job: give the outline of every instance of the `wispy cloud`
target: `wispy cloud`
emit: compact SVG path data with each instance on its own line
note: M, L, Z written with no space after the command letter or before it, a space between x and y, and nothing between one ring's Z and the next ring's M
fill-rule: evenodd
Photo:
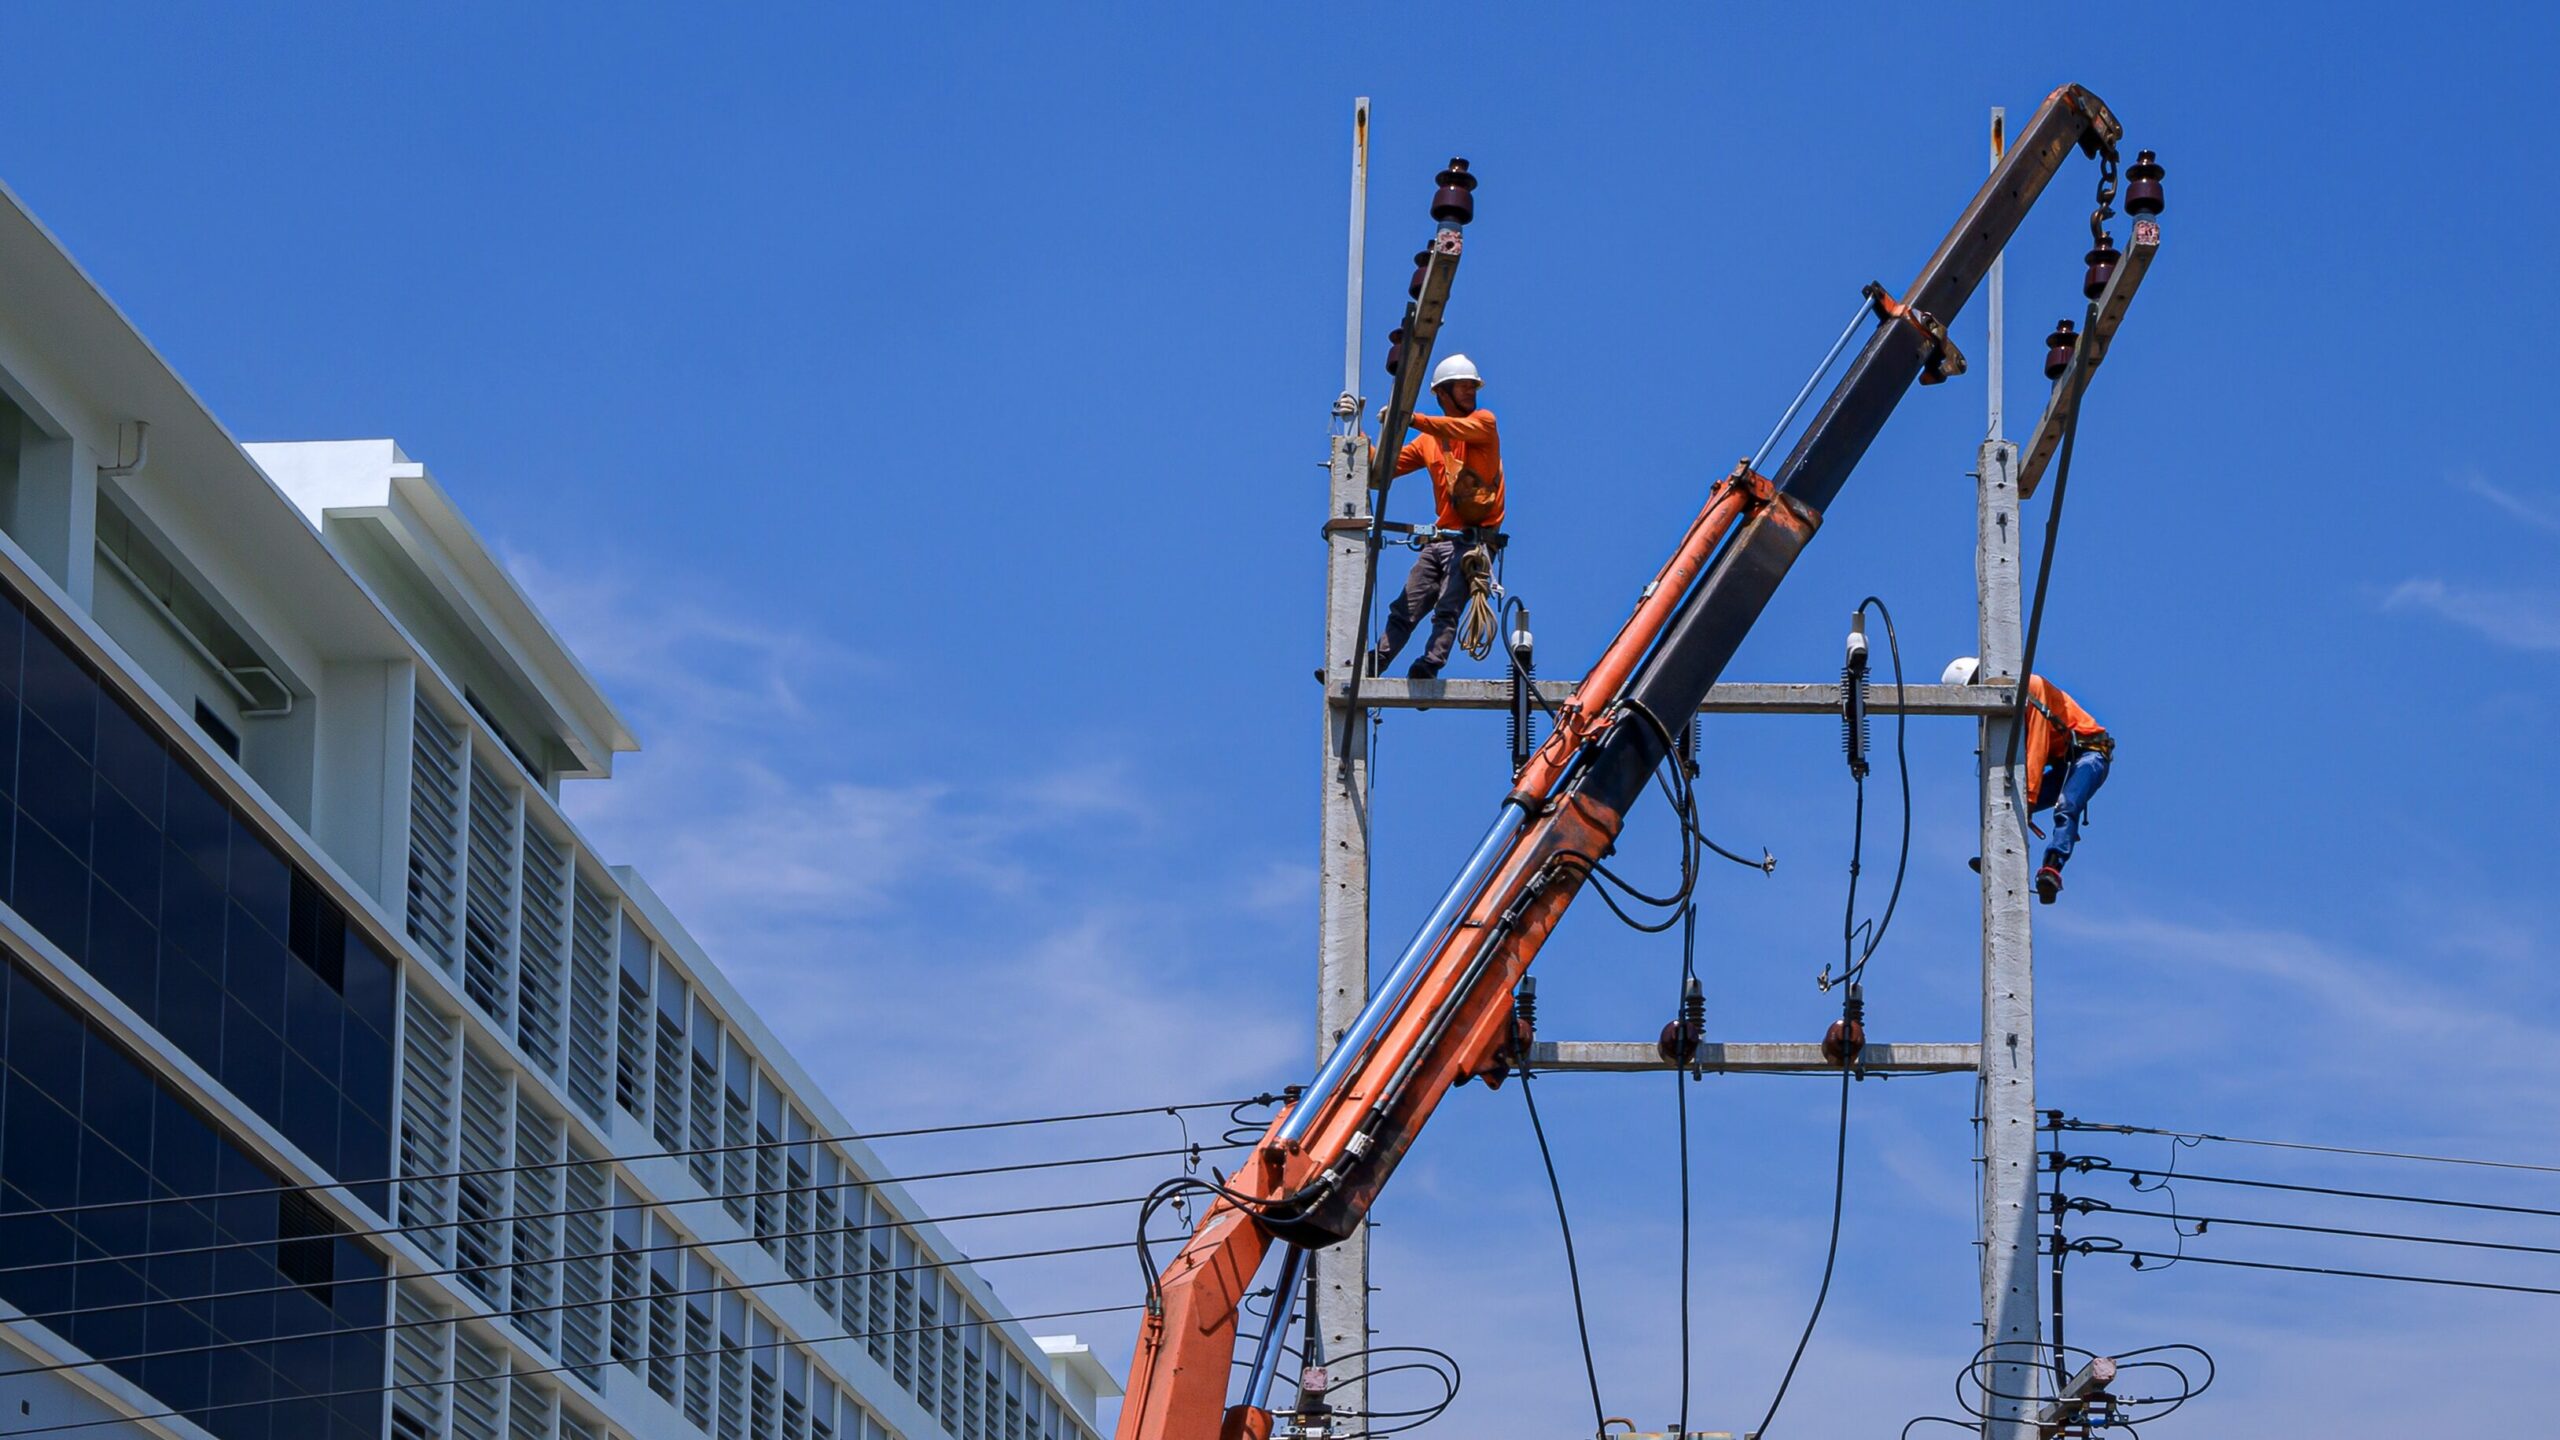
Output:
M2412 611L2427 614L2469 630L2502 647L2537 653L2560 652L2560 596L2534 591L2461 587L2434 578L2412 578L2398 583L2380 602L2385 611Z
M2560 535L2560 506L2527 498L2498 485L2475 471L2460 477L2459 482L2465 489L2521 523L2549 534Z
M564 799L609 862L633 864L858 1125L904 1114L982 1118L1093 1104L1142 1103L1257 1091L1283 1077L1306 1047L1303 1022L1268 1001L1280 967L1240 964L1289 940L1270 920L1312 891L1312 876L1266 858L1183 855L1180 798L1136 784L1133 764L1110 755L1073 759L1016 752L958 774L921 773L904 751L893 761L849 732L868 712L855 700L876 663L834 642L608 568L575 576L517 551L508 565L641 729L647 748L612 783L571 787ZM1256 917L1241 943L1230 917Z
M2215 1104L2235 1104L2262 1124L2297 1125L2307 1134L2348 1117L2367 1141L2387 1135L2481 1153L2523 1153L2541 1146L2560 1116L2560 1029L2534 1021L2512 1003L2504 967L2481 964L2461 937L2441 946L2420 935L2380 954L2300 930L2251 921L2129 912L2059 912L2038 920L2072 950L2107 966L2111 982L2102 1001L2066 1001L2074 1012L2056 1027L2085 1083L2113 1087L2146 1068L2175 1073L2199 1123ZM2106 1013L2156 1017L2128 1043L2080 1044L2092 1004ZM2287 1084L2269 1091L2255 1063L2280 1052ZM2447 1106L2443 1096L2495 1094L2504 1098L2495 1107Z

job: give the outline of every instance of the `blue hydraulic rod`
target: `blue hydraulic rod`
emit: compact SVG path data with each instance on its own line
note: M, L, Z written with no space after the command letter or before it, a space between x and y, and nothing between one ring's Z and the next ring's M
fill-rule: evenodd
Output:
M1283 1338L1290 1323L1302 1276L1307 1251L1297 1245L1286 1245L1284 1251L1268 1323L1255 1351L1243 1402L1256 1409L1267 1410L1269 1394L1286 1347Z
M1506 801L1492 826L1380 986L1338 1042L1301 1099L1284 1118L1277 1135L1284 1142L1301 1139L1311 1121L1385 1026L1400 1012L1411 988L1447 931L1464 912L1528 815L1518 803Z
M1874 310L1874 301L1862 295L1859 307L1820 364L1809 377L1751 460L1751 470L1760 472L1766 460L1820 382L1827 376L1864 319Z

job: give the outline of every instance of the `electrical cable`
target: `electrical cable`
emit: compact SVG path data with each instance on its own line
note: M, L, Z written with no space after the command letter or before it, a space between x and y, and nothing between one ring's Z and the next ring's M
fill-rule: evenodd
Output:
M2401 1242L2524 1254L2560 1255L2560 1247L2337 1227L2240 1217L2195 1215L2119 1207L2086 1197L2065 1201L2071 1211L2081 1214L2157 1218L2209 1227L2214 1225ZM2192 1238L2205 1232L2203 1227L2183 1238Z
M2304 1142L2275 1140L2066 1119L2058 1127L2065 1130L2160 1136L2192 1141L2207 1141L2267 1148L2539 1173L2560 1174L2560 1165L2555 1165L2360 1148Z
M1825 1264L1813 1307L1780 1383L1760 1424L1753 1430L1754 1437L1764 1437L1786 1395L1823 1310L1836 1265L1845 1191L1845 1161L1849 1090L1854 1066L1841 1066L1841 1089L1833 1203Z
M512 1369L485 1375L463 1375L358 1387L277 1398L223 1402L191 1408L41 1425L22 1430L0 1431L0 1436L21 1437L69 1432L114 1425L132 1425L176 1419L194 1420L196 1416L294 1401L319 1401L486 1384L494 1386L509 1380L601 1369L610 1364L631 1366L838 1341L862 1340L1066 1318L1126 1313L1144 1308L1136 1303L1102 1306L842 1334L815 1342L795 1337L717 1345L677 1351L652 1352L579 1363Z
M1679 1292L1680 1337L1679 1352L1679 1432L1684 1438L1689 1432L1692 1351L1691 1278L1692 1256L1692 1207L1688 1112L1685 1092L1690 1080L1687 1065L1672 1068L1675 1089L1678 1142L1680 1255ZM1685 908L1683 931L1681 1005L1676 1023L1686 1023L1688 987L1695 980L1696 908L1694 900Z
M1224 1108L1232 1112L1247 1105L1274 1103L1285 1096L1268 1092L1244 1098L1058 1115L792 1139L759 1140L589 1158L554 1160L395 1175L355 1180L335 1179L307 1185L289 1184L119 1200L94 1201L12 1213L40 1213L55 1216L160 1205L204 1203L331 1190L355 1190L379 1186L420 1184L612 1164L617 1161L724 1155L746 1151L789 1150L816 1146L1005 1129ZM866 1184L875 1182L847 1180L840 1184Z
M635 1210L669 1209L736 1199L784 1197L825 1188L813 1184L659 1199L640 1199L538 1212L503 1214L379 1227L336 1229L307 1238L336 1240L393 1237L473 1227L565 1219ZM938 1180L1113 1163L1243 1147L1233 1146L1199 1146L1060 1160L1016 1163L839 1182L845 1188L875 1189L884 1185L904 1185ZM279 1243L271 1238L142 1251L107 1258L123 1261L169 1258L259 1248ZM0 1265L0 1275L90 1263L95 1259ZM10 1211L11 1217L41 1215L43 1211Z
M225 1352L347 1335L380 1334L458 1324L481 1317L468 1312L327 1329L47 1363L10 1371L12 1376L31 1376L195 1355ZM978 1257L962 1257L840 1272L805 1279L793 1276L663 1291L654 1289L626 1299L649 1300L737 1294L786 1286L1088 1253L1119 1248L1122 1242L1113 1241ZM506 1319L606 1307L618 1302L610 1297L495 1309L490 1317ZM341 1281L345 1284L377 1282Z
M2177 1181L2212 1184L2439 1207L2560 1218L2560 1209L2370 1191L2178 1172L2174 1177ZM2127 1168L2098 1157L2070 1157L2065 1163L2068 1168L2086 1173L2104 1172L2129 1174L2137 1181L2142 1174L2167 1174L2157 1167Z
M2018 696L2002 771L2013 774L2031 706L2033 669L2074 452L2082 402L2095 370L2083 370L2068 410L2054 468L2054 483L2019 669ZM2097 309L2094 300L2089 306L2083 334L2095 328Z
M864 1233L875 1230L1107 1208L1142 1203L1144 1195L1101 1200L1057 1203L930 1217L912 1217L773 1233L684 1240L595 1251L532 1256L415 1270L387 1271L380 1277L331 1280L325 1284L355 1286L385 1284L397 1280L457 1278L508 1271L522 1271L674 1252L713 1251L732 1246ZM71 1307L60 1311L17 1313L12 1321L50 1321L131 1309L201 1304L313 1289L313 1283L288 1281L276 1285ZM49 1263L56 1268L133 1264L152 1256L105 1254ZM339 1237L326 1234L253 1242L258 1246L324 1243ZM812 1284L831 1277L793 1277Z
M1864 775L1860 766L1853 764L1853 837L1843 923L1843 1036L1857 1020L1863 1003L1858 978L1880 946L1893 915L1907 870L1911 819L1904 734L1906 707L1898 642L1890 614L1879 597L1869 596L1857 607L1861 616L1869 605L1876 607L1886 624L1895 671L1897 696L1896 749L1903 790L1902 840L1888 903L1879 921L1863 927L1856 922L1856 897L1863 856ZM1755 1433L1764 1437L1788 1392L1821 1316L1836 1269L1844 1208L1850 1085L1857 1072L1854 1051L1842 1058L1832 1207L1823 1271L1813 1305L1785 1372ZM1867 937L1862 949L1857 942L1862 929Z
M2560 1296L2560 1288L2505 1283L2257 1261L2187 1254L2182 1257L2130 1248L2084 1247L2089 1242L2074 1242L2075 1253L2106 1255L2133 1260L2138 1270L2143 1260L2177 1260L2181 1263L2211 1265L2341 1278L2354 1278L2533 1295Z
M1852 964L1845 964L1842 983L1857 982L1880 945L1897 909L1907 872L1913 821L1906 739L1908 711L1902 662L1899 654L1898 637L1889 609L1879 597L1869 595L1858 606L1860 614L1873 605L1885 623L1896 692L1895 748L1902 807L1901 835L1895 872L1885 909L1869 931L1867 941ZM1853 857L1851 887L1852 914L1858 864ZM1858 809L1863 820L1863 777L1858 780Z
M1572 1234L1558 1176L1532 1093L1532 1072L1524 1066L1515 1070L1554 1199L1568 1267L1568 1277L1595 1421L1595 1434L1607 1426L1589 1334Z

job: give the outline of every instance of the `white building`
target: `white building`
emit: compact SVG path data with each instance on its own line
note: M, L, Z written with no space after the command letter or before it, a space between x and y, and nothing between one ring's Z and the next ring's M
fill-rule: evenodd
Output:
M241 447L14 197L0 190L0 1056L0 1414L11 1435L132 1416L69 1434L504 1439L1081 1440L1111 1376L1070 1340L1048 1355L884 1172L831 1105L639 876L598 856L555 803L562 778L603 779L637 738L429 475L388 440Z

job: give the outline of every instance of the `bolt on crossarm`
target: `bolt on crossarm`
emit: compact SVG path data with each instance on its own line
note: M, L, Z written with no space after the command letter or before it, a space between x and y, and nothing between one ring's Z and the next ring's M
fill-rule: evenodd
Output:
M1715 489L1676 550L1518 779L1474 854L1301 1098L1281 1115L1161 1276L1142 1327L1118 1430L1119 1440L1195 1440L1268 1436L1272 1420L1259 1392L1227 1407L1239 1308L1271 1244L1321 1249L1355 1228L1447 1091L1471 1078L1497 1085L1522 1057L1509 996L1596 864L1611 851L1626 816L1769 600L1858 462L1908 388L1962 371L1946 328L2073 148L2112 155L2121 129L2097 96L2073 85L2049 96L1903 298L1876 293L1878 322L1774 476L1762 477L1746 462Z

